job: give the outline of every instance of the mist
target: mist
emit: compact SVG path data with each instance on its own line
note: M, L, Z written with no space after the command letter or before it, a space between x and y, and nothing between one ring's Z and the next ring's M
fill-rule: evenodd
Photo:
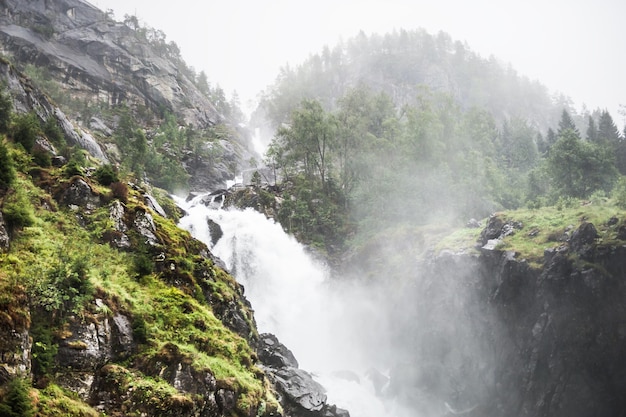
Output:
M620 16L624 16L624 4L610 0L604 0L593 5L580 1L527 2L521 3L506 2L495 5L487 0L470 3L452 0L437 2L370 1L362 3L318 1L294 3L282 0L259 3L245 0L202 4L184 0L173 8L169 2L138 0L94 0L94 4L103 9L112 8L120 21L125 14L138 16L140 21L165 32L170 40L180 45L185 60L198 71L205 71L211 83L220 85L229 95L236 90L245 109L254 110L260 93L275 81L281 67L287 64L297 66L309 56L363 31L369 35L375 33L383 34L402 29L411 30L422 28L434 34L444 30L455 39L467 44L485 58L492 56L526 76L547 85L552 94L564 94L572 99L574 108L607 108L616 118L620 104L625 104L621 92L625 90L622 75L626 69L626 58L617 52L624 43ZM623 127L623 118L616 121Z
M375 263L344 267L341 272L332 269L285 232L280 225L251 209L243 210L211 208L202 204L202 197L190 203L181 203L188 214L180 223L195 236L209 244L213 253L224 261L228 269L245 286L247 298L252 302L259 331L273 333L295 354L301 368L310 373L327 388L328 402L349 410L353 417L388 415L396 417L462 415L492 415L496 395L495 374L501 371L504 343L497 319L485 299L487 288L475 258L444 253L429 262L419 261L407 252L408 243L397 239L386 240L387 253L396 252L396 257L377 256ZM219 224L224 234L217 242L211 242L207 218ZM506 398L511 398L516 393L509 391Z

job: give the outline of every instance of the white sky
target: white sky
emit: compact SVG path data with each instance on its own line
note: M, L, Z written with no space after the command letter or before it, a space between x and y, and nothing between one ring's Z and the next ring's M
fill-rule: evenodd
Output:
M212 84L219 84L229 96L236 89L245 108L261 90L274 81L280 67L286 64L297 65L311 54L321 52L324 45L333 46L341 39L348 39L362 30L366 33L384 33L403 28L408 30L423 28L431 33L446 32L455 40L466 42L472 50L487 58L491 55L511 64L518 73L540 81L552 92L561 92L573 99L577 111L584 103L589 109L607 108L621 129L625 118L618 113L620 104L626 104L626 0L430 0L176 0L90 0L102 10L113 9L119 21L126 14L135 14L142 23L164 31L168 40L178 44L187 63L199 71L204 70Z

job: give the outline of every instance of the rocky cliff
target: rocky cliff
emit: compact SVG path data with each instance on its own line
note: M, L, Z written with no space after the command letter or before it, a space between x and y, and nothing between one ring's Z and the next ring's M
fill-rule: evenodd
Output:
M405 344L385 394L429 415L499 416L622 416L626 405L623 394L626 377L626 341L624 301L626 297L626 245L623 239L624 221L612 216L603 220L600 229L584 219L577 228L570 226L560 231L552 244L546 245L543 257L532 262L521 252L506 248L507 239L513 235L534 236L537 232L522 223L493 216L482 231L478 243L479 251L444 251L420 264L402 298L395 306L394 325L403 332L396 335L396 342Z
M15 61L45 67L63 82L64 89L74 100L92 102L103 101L111 105L128 102L145 105L156 109L162 107L181 114L186 122L201 128L216 124L220 121L220 116L214 106L194 85L166 54L161 54L127 25L114 21L102 11L81 0L33 1L4 0L0 16L0 34L2 53L12 56Z
M220 265L204 244L191 238L168 218L177 214L172 202L164 197L154 198L143 188L118 182L106 188L92 176L67 176L62 168L43 168L31 165L26 172L19 171L12 187L0 193L0 207L9 218L0 217L0 411L16 412L10 381L20 378L32 379L33 408L39 416L63 415L240 416L348 416L346 412L327 404L323 388L299 367L288 350L272 335L258 335L251 307L244 295L244 289ZM15 210L22 212L22 220L16 221ZM10 148L15 156L24 150Z
M33 67L44 79L40 80L49 90L39 94L36 104L30 95L16 111L23 112L35 109L43 121L48 118L41 112L56 114L72 144L78 144L103 161L119 163L130 157L125 149L113 139L120 126L119 108L129 109L132 118L148 139L148 145L164 158L174 162L183 169L177 177L189 176L189 182L183 187L198 191L208 191L225 186L226 181L234 178L237 169L246 167L251 157L258 157L252 149L249 133L214 104L209 94L198 87L195 72L186 65L175 42L167 42L163 33L155 29L114 21L110 16L83 0L31 1L5 0L0 5L0 52L22 72ZM183 149L174 151L168 144L176 141L170 133L165 144L154 144L152 140L167 114L173 115L180 129L190 129L200 142L192 146L188 140ZM44 94L56 90L57 104ZM10 91L20 90L15 83L9 82Z

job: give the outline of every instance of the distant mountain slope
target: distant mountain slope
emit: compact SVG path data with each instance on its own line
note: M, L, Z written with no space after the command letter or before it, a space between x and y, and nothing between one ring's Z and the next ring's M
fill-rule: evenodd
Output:
M81 0L37 1L0 0L0 53L18 70L32 80L33 86L45 94L51 106L58 106L72 123L96 139L104 153L95 154L100 160L110 162L133 174L138 182L144 180L170 191L211 191L225 186L239 170L247 168L249 161L256 157L248 130L241 125L242 115L235 102L228 100L219 86L211 87L204 72L198 74L185 63L175 42L167 41L163 31L140 25L136 17L127 15L122 23L114 21L112 16ZM36 103L15 109L19 112L39 111ZM47 113L38 115L41 122L48 120Z
M149 106L154 109L164 108L179 114L186 122L202 128L214 125L221 118L212 102L205 97L193 83L175 45L166 43L163 34L156 31L149 33L112 20L103 12L86 2L79 0L69 0L37 2L10 0L4 0L0 19L0 37L3 53L11 56L19 63L28 63L47 67L65 86L74 99L85 101L105 100L112 105L122 102L127 102Z
M502 121L508 118L523 118L538 130L544 130L557 123L563 108L574 114L567 97L551 97L546 86L522 76L493 57L486 59L471 50L468 45L452 40L448 34L441 32L434 36L423 30L406 31L402 30L384 35L366 35L362 33L332 48L327 47L320 53L313 55L297 68L284 67L275 84L269 88L258 110L259 115L266 115L276 127L286 120L290 109L295 107L303 97L318 99L329 108L351 88L358 85L365 85L374 90L385 92L399 106L406 104L415 104L424 88L449 94L465 109L476 107L487 109L498 120Z

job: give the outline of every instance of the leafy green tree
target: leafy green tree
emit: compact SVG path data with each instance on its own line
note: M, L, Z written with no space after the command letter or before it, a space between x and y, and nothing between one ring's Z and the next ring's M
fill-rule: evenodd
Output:
M501 137L501 144L502 148L501 155L505 157L505 162L508 168L526 172L534 166L538 157L538 153L536 145L533 139L535 135L535 130L528 125L526 121L519 118L504 121Z
M201 93L208 97L210 94L210 85L208 81L208 78L206 74L203 70L201 70L197 78L196 84Z
M546 152L549 153L550 148L555 144L558 138L556 133L555 132L552 128L548 128L546 136L546 143L547 149L546 147Z
M621 139L619 131L608 111L604 110L601 114L598 124L597 141L599 142L615 148Z
M337 122L337 141L334 150L334 157L338 170L339 186L346 194L350 194L357 183L366 177L368 170L367 155L373 152L377 143L390 133L389 131L395 117L395 110L393 104L387 95L383 93L375 95L369 88L362 86L350 91L338 101L339 108L336 116Z
M324 188L326 184L330 163L329 154L335 143L335 122L333 117L325 112L319 102L314 100L304 100L299 108L293 112L290 126L279 129L276 139L283 150L281 163L297 169L301 168L307 179L311 181L318 179Z

